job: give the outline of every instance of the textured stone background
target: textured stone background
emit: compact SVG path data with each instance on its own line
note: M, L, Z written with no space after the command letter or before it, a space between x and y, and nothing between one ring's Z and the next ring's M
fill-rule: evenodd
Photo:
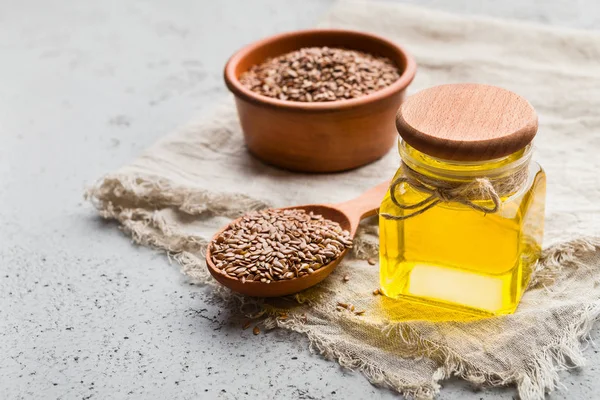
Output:
M393 393L372 387L361 375L343 371L335 364L308 353L306 340L280 331L256 336L239 328L241 323L207 302L204 289L188 284L175 266L169 267L165 257L147 249L132 246L113 225L99 220L82 198L83 186L132 159L155 140L201 111L207 113L215 99L226 94L221 78L222 65L232 52L247 42L280 31L312 26L331 1L232 0L124 1L84 1L0 0L0 394L4 399L175 398L217 398L221 399L274 398L297 399L395 398ZM412 1L462 13L491 15L586 29L600 28L600 8L595 0L563 1ZM550 397L554 399L593 398L600 387L597 370L600 363L598 351L590 344L587 368L564 375L564 387ZM513 389L475 391L466 384L452 380L445 384L440 399L499 399L514 396Z

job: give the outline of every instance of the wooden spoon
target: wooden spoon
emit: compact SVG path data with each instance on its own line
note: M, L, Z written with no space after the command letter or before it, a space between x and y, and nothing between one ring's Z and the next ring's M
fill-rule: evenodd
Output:
M212 262L211 251L211 246L209 245L206 252L206 263L209 271L216 280L236 292L255 297L277 297L296 293L313 286L325 279L335 268L348 251L347 249L336 259L320 268L313 273L302 277L287 280L275 281L264 283L257 281L247 281L243 283L239 280L222 273ZM320 215L327 219L339 223L342 228L349 231L351 238L355 236L360 220L376 214L380 204L391 182L387 181L377 186L372 188L353 200L333 205L307 205L283 208L284 209L300 209ZM213 240L230 226L228 225L214 235ZM236 223L239 219L231 223Z

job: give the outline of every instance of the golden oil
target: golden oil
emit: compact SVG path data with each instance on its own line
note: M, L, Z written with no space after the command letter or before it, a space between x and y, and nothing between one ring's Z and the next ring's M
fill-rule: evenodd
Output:
M399 148L403 162L418 173L438 179L465 181L479 177L509 175L519 168L528 168L527 180L515 192L502 196L499 212L487 214L457 202L441 202L421 214L402 220L380 219L380 284L384 295L393 298L401 298L472 313L491 314L505 314L514 312L522 295L528 284L532 269L540 256L543 231L543 220L545 201L545 174L538 164L530 161L531 145L507 157L483 162L465 162L447 161L428 156L401 141ZM406 183L402 183L396 190L396 199L402 204L416 204L429 196ZM392 202L388 191L380 207L380 213L402 216L415 211L399 208ZM480 206L491 206L493 202L478 200ZM404 174L401 168L394 179Z

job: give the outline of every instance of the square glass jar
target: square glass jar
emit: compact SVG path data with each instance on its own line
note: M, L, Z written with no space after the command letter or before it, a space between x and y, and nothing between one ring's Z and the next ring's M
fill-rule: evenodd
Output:
M395 125L401 138L399 149L402 162L380 207L380 282L383 293L392 298L402 297L429 304L477 314L505 314L514 312L529 282L533 270L541 254L545 201L545 173L536 162L531 161L532 142L538 131L538 118L534 108L526 99L504 88L474 83L441 85L423 90L407 98L398 111Z

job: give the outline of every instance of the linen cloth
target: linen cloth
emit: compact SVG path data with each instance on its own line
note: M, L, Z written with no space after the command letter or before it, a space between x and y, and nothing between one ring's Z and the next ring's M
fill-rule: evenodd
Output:
M285 315L281 305L243 298L217 285L207 273L203 258L206 242L219 227L245 212L271 206L340 202L353 198L370 187L392 177L400 162L395 148L381 160L352 172L324 175L294 174L267 166L249 155L245 148L232 100L217 109L204 111L198 119L165 137L129 164L104 177L86 193L104 217L118 220L122 227L138 243L161 248L180 264L183 272L192 279L210 284L224 306L237 307L241 304L259 304L266 325L300 332L306 335L313 350L349 368L360 370L372 382L417 398L433 398L439 393L439 382L453 375L480 385L515 384L522 399L541 398L558 384L558 371L585 363L580 348L600 311L600 113L600 35L589 32L570 31L482 18L469 18L410 6L376 2L340 1L322 21L321 26L355 29L377 33L404 45L417 59L418 71L409 93L434 85L455 82L477 82L501 86L522 95L533 103L541 118L534 156L548 172L545 250L528 291L514 315L477 320L452 317L371 294L378 285L378 268L363 260L377 255L377 218L364 222L356 239L354 253L323 283L294 297L299 302L285 307ZM367 311L362 317L335 310L338 300Z

